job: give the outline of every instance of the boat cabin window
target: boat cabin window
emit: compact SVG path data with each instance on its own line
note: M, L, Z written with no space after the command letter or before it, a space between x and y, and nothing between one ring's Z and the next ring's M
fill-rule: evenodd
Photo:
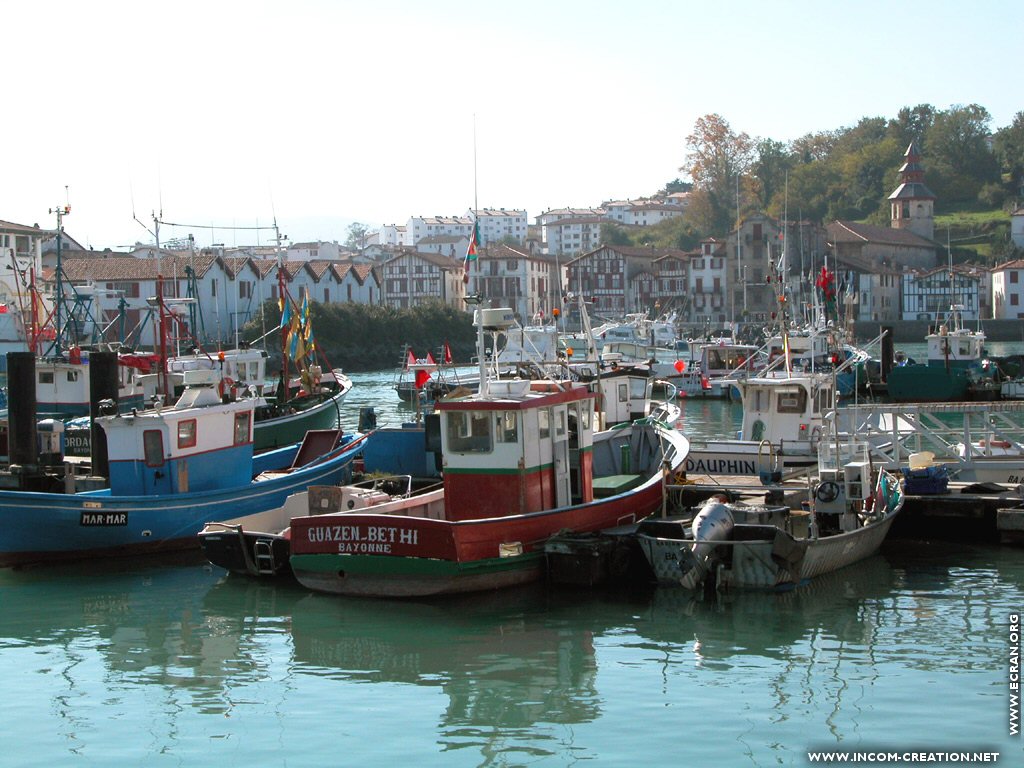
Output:
M717 349L712 349L707 351L707 364L709 369L720 369L724 367L724 361L722 356Z
M778 413L803 413L806 406L806 392L802 389L790 389L778 391L777 408Z
M147 467L158 467L163 466L164 462L162 435L159 430L145 430L143 434L144 460Z
M447 444L450 451L461 453L486 453L492 450L491 418L488 412L462 411L448 413L447 424Z
M962 342L961 341L959 354L962 356L967 356L971 353L970 347L970 343L966 341Z
M518 423L516 411L506 411L504 412L499 412L496 417L497 437L497 442L508 443L518 443Z
M769 410L770 404L770 392L765 389L758 388L751 390L750 405L751 410L757 412L765 412Z
M815 403L816 413L823 414L827 412L832 406L831 390L822 388L817 390L815 397Z
M44 372L40 372L38 375L38 382L41 384L54 384L54 377L53 372L49 371Z
M178 423L178 449L194 447L196 444L196 419L190 419Z
M78 371L74 370L68 370L66 373L66 380L69 382L76 382L78 379Z
M629 398L628 389L628 385L624 382L618 384L617 390L618 394L618 401L621 403L628 402Z
M566 412L564 409L560 409L555 412L556 418L556 436L564 438L567 429L566 418Z
M648 378L630 378L630 386L632 397L637 398L644 398L649 396L649 390L651 383Z
M247 411L235 413L234 426L234 445L240 445L250 442L250 419L251 413Z
M539 434L539 438L545 439L550 437L550 409L542 408L537 411L538 415Z

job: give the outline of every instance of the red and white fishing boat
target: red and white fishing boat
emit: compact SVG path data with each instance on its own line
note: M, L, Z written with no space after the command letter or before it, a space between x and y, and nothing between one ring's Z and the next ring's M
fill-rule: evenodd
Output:
M443 504L408 505L384 514L371 509L294 517L291 522L291 567L298 581L314 590L351 595L405 597L496 589L537 579L543 574L545 541L557 533L594 531L638 521L664 506L666 477L682 467L690 443L670 425L649 417L595 434L594 394L582 383L565 381L497 380L481 367L481 392L463 397L438 401L443 462ZM478 312L478 345L482 347L482 330L497 330L513 321L510 309L485 309Z

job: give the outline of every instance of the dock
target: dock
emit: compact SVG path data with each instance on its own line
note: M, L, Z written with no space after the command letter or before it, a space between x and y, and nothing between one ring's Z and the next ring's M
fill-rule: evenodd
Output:
M984 484L950 481L946 492L937 494L906 494L904 506L889 535L890 539L965 541L1024 545L1024 485ZM755 499L794 506L809 498L810 488L806 473L799 473L778 483L763 484L758 477L739 475L721 476L691 475L682 483L668 485L669 510L674 512L697 506L706 499L718 493L725 494L730 501Z

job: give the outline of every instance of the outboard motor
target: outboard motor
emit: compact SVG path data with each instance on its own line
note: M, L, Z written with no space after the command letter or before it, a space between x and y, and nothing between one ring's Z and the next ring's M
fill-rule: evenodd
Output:
M39 450L39 462L42 467L60 467L63 461L64 451L64 423L56 419L46 419L38 422L37 427Z
M732 513L722 497L717 495L705 501L692 523L693 546L683 547L680 554L681 582L683 587L693 590L701 585L710 569L712 558L717 542L728 540L735 523Z

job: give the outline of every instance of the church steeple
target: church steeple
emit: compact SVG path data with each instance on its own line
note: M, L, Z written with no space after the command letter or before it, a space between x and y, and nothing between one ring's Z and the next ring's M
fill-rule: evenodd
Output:
M924 170L920 163L920 154L915 141L910 143L904 155L905 161L899 171L900 184L888 198L891 204L891 227L898 229L905 229L930 240L934 239L934 206L935 196L924 182Z

